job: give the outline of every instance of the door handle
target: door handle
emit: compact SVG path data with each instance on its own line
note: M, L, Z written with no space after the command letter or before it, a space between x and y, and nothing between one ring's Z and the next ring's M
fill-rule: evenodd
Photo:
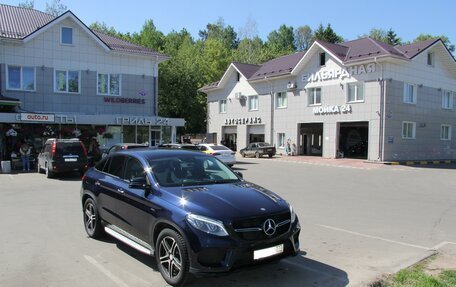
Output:
M124 190L120 188L118 188L117 191L122 194L124 193Z
M96 182L94 183L96 186L100 186L102 184L98 181L94 181Z

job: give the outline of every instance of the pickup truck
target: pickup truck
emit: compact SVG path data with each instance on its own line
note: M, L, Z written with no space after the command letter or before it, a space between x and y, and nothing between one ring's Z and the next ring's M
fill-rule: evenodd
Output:
M246 148L240 150L240 154L244 157L249 156L254 156L257 158L259 158L265 155L269 155L269 158L273 157L276 153L276 148L268 143L264 142L254 142L249 144Z

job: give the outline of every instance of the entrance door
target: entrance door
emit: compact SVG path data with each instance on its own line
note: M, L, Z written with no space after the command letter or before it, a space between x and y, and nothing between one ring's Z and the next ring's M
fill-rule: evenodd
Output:
M301 155L318 156L322 156L323 146L323 123L310 123L306 124L300 124L300 138L301 140L299 150Z
M155 147L153 146L158 146L160 143L160 130L151 130L151 141L150 146Z
M369 127L368 129L369 122L344 122L339 124L339 152L343 157L352 158L367 159L368 155L368 135Z
M237 149L237 134L225 134L224 137L224 145L234 151L238 150Z

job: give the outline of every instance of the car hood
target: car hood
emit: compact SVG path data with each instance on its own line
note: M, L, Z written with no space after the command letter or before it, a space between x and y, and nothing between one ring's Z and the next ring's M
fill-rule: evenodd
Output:
M175 187L171 187L162 188L162 191L169 194L168 200L173 204L182 208L187 212L209 217L225 221L237 218L242 218L267 214L282 212L289 209L288 204L284 200L274 193L250 182L241 181L236 183L201 185L195 186Z

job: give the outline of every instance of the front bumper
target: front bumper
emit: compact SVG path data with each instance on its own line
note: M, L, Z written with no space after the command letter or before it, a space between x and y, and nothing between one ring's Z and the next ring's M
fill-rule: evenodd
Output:
M300 249L299 243L300 225L297 218L291 226L289 231L273 239L257 241L248 241L235 239L231 236L225 237L218 237L193 233L187 238L195 244L190 244L189 252L190 262L190 272L194 274L201 275L215 273L227 272L231 270L242 266L262 263L280 259L285 257L297 255ZM283 252L279 254L256 260L254 260L254 251L276 246L283 243Z

